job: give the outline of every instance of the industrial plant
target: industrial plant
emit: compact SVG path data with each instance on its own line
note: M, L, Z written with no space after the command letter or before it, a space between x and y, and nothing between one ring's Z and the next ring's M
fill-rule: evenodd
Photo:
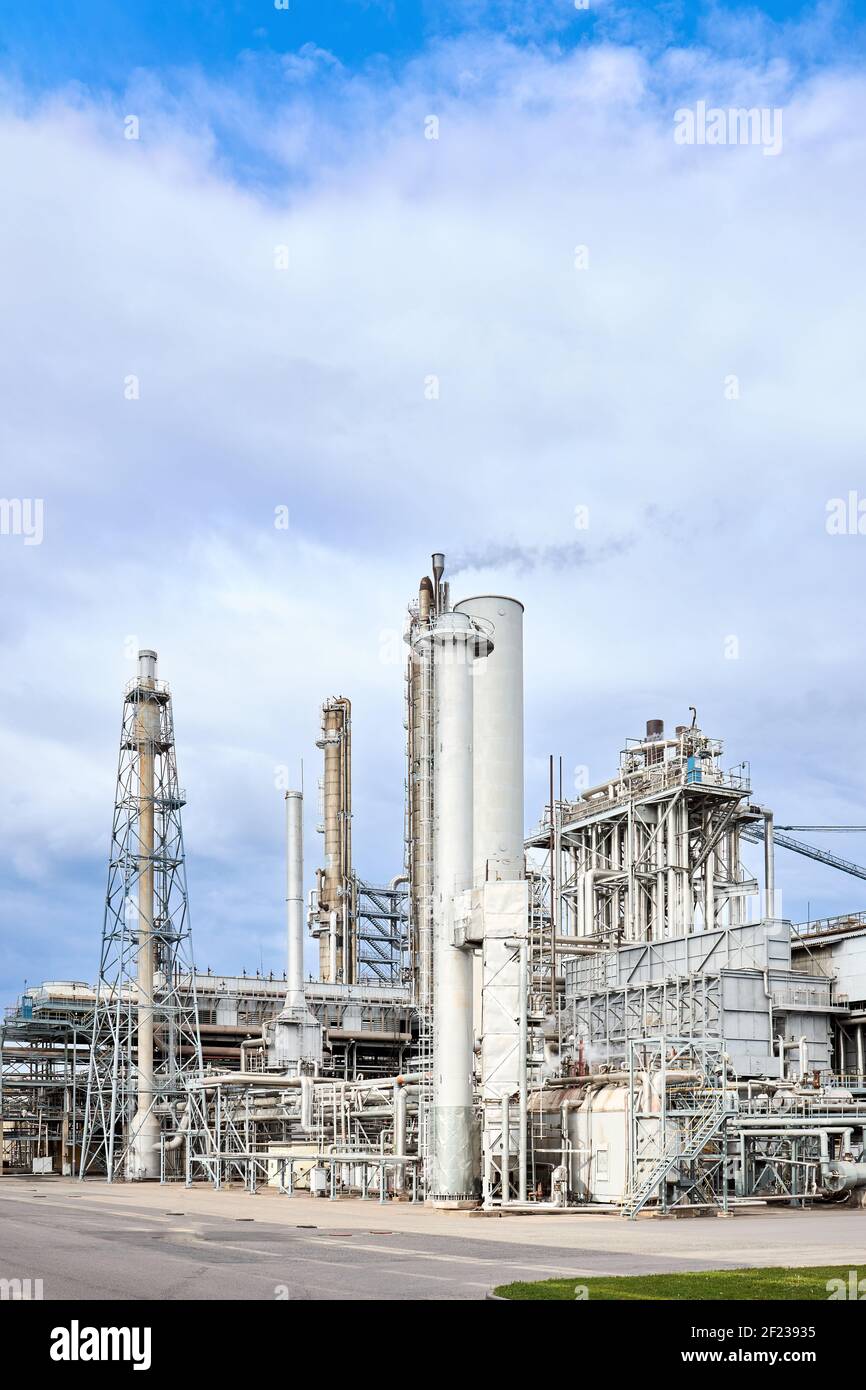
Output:
M641 733L611 752L609 776L567 798L553 757L546 804L524 810L524 606L515 598L489 594L452 601L443 554L435 554L405 619L405 833L386 883L365 878L353 856L352 736L352 700L332 694L321 704L319 804L300 787L285 792L286 977L199 971L193 946L172 696L151 649L139 652L137 673L124 692L102 937L91 982L50 981L25 991L2 1022L2 1172L65 1174L88 1181L200 1184L330 1200L346 1196L511 1214L724 1212L771 1203L802 1209L824 1203L866 1204L866 914L794 924L777 913L775 850L781 846L862 880L866 870L787 833L839 827L779 827L751 783L748 765L727 766L722 741L699 727L695 708L671 727L639 710ZM315 816L322 839L321 863L304 865L304 830ZM762 845L763 873L755 879L742 862L743 843ZM315 943L317 978L303 968L306 937Z

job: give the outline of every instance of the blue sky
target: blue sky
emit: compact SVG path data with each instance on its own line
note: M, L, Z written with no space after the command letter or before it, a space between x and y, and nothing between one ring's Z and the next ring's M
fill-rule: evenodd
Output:
M660 4L598 0L579 11L571 0L402 0L289 0L287 9L277 9L272 0L176 0L171 6L148 0L124 7L109 0L46 0L35 6L24 0L8 0L4 7L2 45L8 60L18 64L29 83L39 86L70 80L88 83L123 85L134 67L200 66L208 71L229 73L243 52L283 51L311 43L329 50L345 65L356 69L382 54L401 62L434 40L453 37L469 31L502 33L529 41L552 36L567 47L589 40L636 37L652 45L698 42L721 21L761 15L768 34L774 27L780 40L786 29L814 16L818 5L787 0L765 0L760 6L740 0L723 4L677 0ZM836 42L843 44L864 15L861 2L833 7Z
M135 644L155 647L174 690L193 920L201 965L282 969L282 811L276 772L302 758L314 783L319 701L346 693L355 705L356 864L371 878L390 878L402 859L402 612L435 548L450 556L455 592L514 591L527 610L527 822L539 813L550 751L599 780L649 716L679 723L695 703L706 731L726 740L729 763L750 759L756 795L784 822L860 823L866 774L862 604L866 535L828 533L827 504L866 489L861 405L866 353L862 234L866 115L861 6L593 5L588 15L556 0L416 4L294 2L288 14L267 5L6 3L0 40L0 148L8 212L0 224L1 496L45 501L43 544L0 535L0 751L6 792L0 810L0 991L10 1000L28 979L92 976L96 968L122 694ZM673 140L674 109L701 100L782 108L785 147L771 159L759 147L679 147ZM786 856L776 874L792 918L862 907L858 883ZM309 878L321 852L310 804L307 851ZM589 506L589 530L575 531L576 507ZM290 509L288 532L273 527L277 506Z
M70 80L123 86L135 67L199 66L211 72L230 73L242 53L280 52L310 43L326 48L348 67L357 68L382 55L400 63L434 39L453 36L469 29L508 32L524 38L553 33L566 46L617 28L640 28L642 32L689 42L700 33L704 17L718 7L699 4L629 5L598 5L579 12L572 3L463 3L446 0L290 0L286 9L278 9L268 0L215 3L211 0L177 0L172 6L149 0L123 7L108 0L49 0L37 6L12 0L4 8L3 48L9 60L19 65L28 83L39 86ZM813 7L774 0L760 8L779 24ZM753 6L735 4L724 7L729 12L748 12Z

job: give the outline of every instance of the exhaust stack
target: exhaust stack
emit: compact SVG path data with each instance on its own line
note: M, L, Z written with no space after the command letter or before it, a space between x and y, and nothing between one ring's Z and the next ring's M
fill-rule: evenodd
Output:
M154 1112L154 977L155 973L154 924L154 817L155 757L160 731L159 707L153 695L156 689L157 652L143 648L138 655L138 708L135 718L135 745L137 754L139 837L137 994L137 1107L133 1121L127 1169L129 1178L137 1180L159 1177L159 1118Z
M297 1008L304 1004L303 970L304 912L303 857L303 795L300 791L290 790L285 793L286 813L287 883L287 985L286 1008Z

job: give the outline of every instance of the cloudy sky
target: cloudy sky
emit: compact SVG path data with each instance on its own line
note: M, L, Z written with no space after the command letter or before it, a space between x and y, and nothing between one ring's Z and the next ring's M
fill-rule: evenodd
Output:
M866 471L864 467L866 78L863 15L854 4L629 4L611 0L369 0L182 0L118 5L111 0L6 0L0 46L2 498L41 505L41 526L27 537L7 507L0 543L1 988L3 1003L40 978L93 978L97 967L123 689L138 645L155 647L174 694L197 963L223 970L283 969L282 768L305 764L308 791L318 776L318 703L346 693L354 706L356 865L371 880L401 868L403 745L400 641L403 611L436 548L449 555L453 593L514 592L527 606L527 822L538 818L549 753L563 756L567 788L581 766L602 778L649 716L680 723L695 704L702 727L725 740L727 762L750 761L756 797L787 823L866 823L866 654L864 634ZM796 919L866 906L866 884L779 851L783 911ZM761 107L783 138L775 154L763 143L678 143L676 111ZM866 862L866 836L826 837L835 851ZM313 794L308 798L308 869L320 856Z

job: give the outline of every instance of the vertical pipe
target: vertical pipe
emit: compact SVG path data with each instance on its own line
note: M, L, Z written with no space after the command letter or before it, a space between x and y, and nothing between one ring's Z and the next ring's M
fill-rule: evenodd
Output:
M552 753L549 759L550 836L549 852L550 856L550 909L551 931L550 978L550 1005L553 1013L556 1009L556 943L558 916L558 888L556 868L556 813L554 795L554 763Z
M858 1079L862 1082L866 1068L866 1062L864 1062L864 1024L857 1024L855 1034Z
M775 914L774 863L774 820L772 811L764 810L764 858L765 878L765 918L772 920Z
M407 1128L407 1094L404 1086L395 1082L393 1099L394 1107L394 1154L399 1159L404 1159L406 1154ZM405 1162L399 1162L395 1165L394 1186L395 1194L402 1194L405 1186Z
M519 1200L524 1203L527 1199L527 1145L528 1099L527 1055L528 1045L528 996L529 988L528 943L525 938L520 942L519 1037L518 1041L519 1051L519 1153L518 1166Z
M338 979L338 957L337 912L332 910L329 915L329 923L328 944L329 948L328 965L328 980L332 983L336 983Z
M635 882L634 861L634 825L633 802L629 800L625 828L625 865L627 877L626 886L625 924L624 937L627 942L637 939L636 922Z
M303 794L299 791L287 791L285 795L286 809L286 845L287 867L286 893L287 905L287 1007L299 1007L304 1001L303 942L304 895L303 890Z
M679 813L679 844L680 888L679 895L682 930L685 935L694 932L695 905L694 892L690 870L689 809L685 794L682 792Z
M501 1098L501 1138L500 1142L501 1152L501 1202L503 1206L508 1205L510 1196L510 1096L504 1092Z
M714 888L715 866L715 852L711 851L707 856L704 863L704 930L709 931L715 926L715 899Z
M433 927L432 923L434 714L433 693L433 656L429 633L433 602L432 589L429 579L422 581L419 599L419 619L412 632L409 681L411 733L410 784L411 824L410 869L416 953L416 996L426 1018L432 1006L433 984Z
M677 874L676 870L677 850L678 802L675 795L667 806L666 843L667 876L666 891L667 896L666 933L669 937L679 934L679 916L677 904Z
M436 751L434 771L435 838L434 843L434 1019L433 1114L434 1148L432 1191L433 1201L468 1201L474 1198L473 1042L473 954L454 944L455 897L471 887L473 876L473 657L485 654L490 647L463 613L441 613L429 636L433 644L436 721Z

